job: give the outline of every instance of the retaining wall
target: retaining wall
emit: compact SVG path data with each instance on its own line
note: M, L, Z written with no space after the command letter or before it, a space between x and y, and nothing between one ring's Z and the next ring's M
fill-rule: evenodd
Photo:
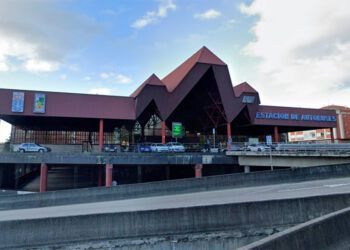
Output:
M122 185L109 188L92 188L68 190L12 196L0 200L0 210L61 205L76 203L82 203L132 198L163 195L220 189L274 184L306 181L319 179L338 178L350 176L350 164L338 165L292 169L233 174L217 176L212 176L200 178L183 179L148 183Z
M314 250L325 249L335 250L336 249L350 249L350 207L334 212L301 224L274 235L268 237L239 249L242 250L276 250L283 249L287 250L302 249Z
M53 218L31 219L11 221L1 221L0 248L7 249L7 248L40 246L77 242L102 241L110 239L127 238L131 240L137 240L141 238L158 236L170 236L176 234L189 234L201 232L213 232L227 230L233 230L240 233L240 237L237 237L236 246L243 245L242 239L246 239L263 230L260 234L261 239L281 228L289 227L346 207L350 206L350 194L332 195L292 199L230 204L155 210L118 213L107 213Z

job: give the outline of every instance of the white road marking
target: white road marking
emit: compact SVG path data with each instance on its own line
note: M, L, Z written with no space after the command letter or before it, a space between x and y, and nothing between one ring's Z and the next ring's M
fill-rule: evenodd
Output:
M296 191L305 190L316 189L324 187L322 186L319 186L315 187L310 187L300 188L290 189L278 190L278 192L289 192Z
M342 183L340 184L335 184L323 185L326 187L330 187L330 188L343 186L350 185L350 183Z
M310 187L300 188L290 189L278 190L278 192L285 192L298 191L303 190L316 189L326 187L330 188L334 188L344 186L350 185L350 183L341 183L337 184L327 184L320 186Z

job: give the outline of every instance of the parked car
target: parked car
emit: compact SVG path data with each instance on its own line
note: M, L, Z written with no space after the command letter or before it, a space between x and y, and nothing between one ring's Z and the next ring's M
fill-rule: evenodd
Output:
M155 143L151 144L151 151L154 152L169 152L169 147L167 145L159 143Z
M262 144L251 144L247 146L247 150L249 151L258 152L270 151L270 147L266 145Z
M165 145L168 146L170 152L185 152L185 148L184 145L180 144L182 143L176 142L170 142Z
M146 152L152 152L151 150L151 146L148 144L138 144L138 152L143 152L141 153Z
M104 152L119 152L121 151L120 146L115 145L111 144L109 145L105 145L104 150Z
M49 152L52 150L48 147L45 147L35 143L23 143L18 146L17 151L22 152Z
M222 151L223 152L227 151L225 150L234 151L240 151L244 150L244 146L242 147L241 145L235 144L231 144L229 148L230 149L223 148Z

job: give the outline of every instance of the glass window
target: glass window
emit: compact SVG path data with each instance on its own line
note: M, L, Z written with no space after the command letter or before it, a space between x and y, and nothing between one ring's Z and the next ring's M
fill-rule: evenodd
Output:
M242 103L248 103L249 104L254 103L255 99L255 96L243 96Z

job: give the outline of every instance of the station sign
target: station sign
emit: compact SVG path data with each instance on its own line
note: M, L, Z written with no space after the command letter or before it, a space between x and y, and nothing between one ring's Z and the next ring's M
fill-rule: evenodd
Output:
M328 122L336 122L336 116L331 115L309 114L302 114L290 113L270 112L256 112L256 114L255 118L258 119L265 119L282 120L303 121Z
M183 127L182 123L178 122L173 122L172 125L172 137L175 138L182 138L183 134Z

